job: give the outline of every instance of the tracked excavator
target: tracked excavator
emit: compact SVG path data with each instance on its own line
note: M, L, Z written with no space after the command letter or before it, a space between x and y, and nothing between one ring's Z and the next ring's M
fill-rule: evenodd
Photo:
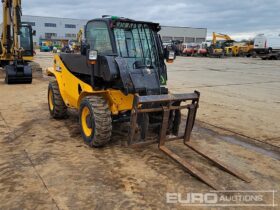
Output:
M48 93L48 103L50 115L56 119L66 118L68 108L78 110L81 134L86 144L93 147L100 147L105 145L111 140L113 124L117 123L128 124L129 129L124 137L126 138L125 145L133 147L142 147L156 142L160 150L178 163L190 173L214 189L223 189L217 183L180 156L170 149L169 141L180 140L189 148L211 161L228 172L243 180L248 181L246 177L218 159L210 156L193 144L190 138L195 121L200 95L198 91L182 94L171 94L167 87L167 63L172 63L175 58L175 52L168 48L163 48L160 36L158 34L161 28L158 23L139 21L113 16L105 16L101 18L91 20L87 23L85 31L85 41L81 48L81 53L77 54L60 53L55 55L53 67L47 69L48 75L54 78L49 82ZM185 126L180 127L181 121L185 121ZM184 109L186 116L181 114Z
M0 49L0 64L4 69L6 76L4 81L8 84L32 83L32 67L38 71L39 67L33 63L31 64L34 55L33 44L33 36L35 33L30 25L22 23L21 20L22 11L21 6L21 0L2 0L3 12L2 34L1 38Z
M212 38L212 42L210 46L209 48L208 46L208 52L209 56L218 57L223 57L224 55L228 55L234 53L236 49L232 47L231 46L234 41L229 36L225 34L217 33L213 32Z

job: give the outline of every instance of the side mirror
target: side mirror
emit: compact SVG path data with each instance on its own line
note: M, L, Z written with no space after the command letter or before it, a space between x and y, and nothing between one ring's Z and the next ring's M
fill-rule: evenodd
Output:
M165 58L168 64L169 63L173 63L173 62L175 59L175 52L172 50L170 50L166 49L165 54Z
M96 64L98 56L98 52L95 50L88 50L88 63L93 65Z
M36 30L33 30L32 33L33 36L36 36Z

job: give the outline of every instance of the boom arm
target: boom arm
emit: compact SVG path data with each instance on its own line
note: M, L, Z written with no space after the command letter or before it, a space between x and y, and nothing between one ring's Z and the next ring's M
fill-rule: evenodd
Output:
M217 42L217 38L223 39L228 41L232 40L231 37L225 34L222 34L213 32L213 38L212 43L215 45Z
M19 41L20 30L21 20L21 0L2 0L3 8L3 23L2 28L3 26L2 43L2 53L1 57L4 58L8 59L12 57L14 57L14 59L22 59L22 49L20 48Z

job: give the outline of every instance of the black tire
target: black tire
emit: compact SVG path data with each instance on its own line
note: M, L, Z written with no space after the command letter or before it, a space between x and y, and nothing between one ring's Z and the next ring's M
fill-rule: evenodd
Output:
M62 119L67 117L67 107L64 102L61 96L59 89L58 84L56 80L49 82L48 93L48 103L50 114L53 118L58 119Z
M108 105L107 101L101 96L86 96L82 101L80 105L79 116L79 120L82 136L84 140L89 146L94 147L99 147L103 146L109 142L111 138L112 130L112 123L111 112Z

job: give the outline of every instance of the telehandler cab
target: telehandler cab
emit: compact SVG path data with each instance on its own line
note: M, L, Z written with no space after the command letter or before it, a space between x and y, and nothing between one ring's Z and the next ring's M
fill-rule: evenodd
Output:
M210 186L215 189L221 189L215 182L203 174L185 160L175 154L164 145L166 141L182 139L187 146L245 181L247 179L230 168L220 161L210 157L198 150L190 141L191 132L194 124L200 96L199 92L184 94L170 94L166 87L167 75L167 68L164 61L173 62L175 56L173 51L168 49L164 50L158 32L160 28L159 24L150 22L136 21L130 19L106 16L102 18L89 21L86 26L85 33L85 43L81 46L81 54L68 54L62 53L54 56L54 67L47 70L49 76L54 76L55 80L50 82L48 90L48 101L50 113L53 118L64 118L67 114L67 108L73 108L79 111L80 130L84 141L91 146L98 147L102 146L109 142L112 134L112 122L130 122L130 127L127 144L135 146L158 143L160 150L179 163L189 172ZM182 109L188 110L186 124L183 135L179 136ZM152 126L159 138L153 139L147 138L148 132Z

